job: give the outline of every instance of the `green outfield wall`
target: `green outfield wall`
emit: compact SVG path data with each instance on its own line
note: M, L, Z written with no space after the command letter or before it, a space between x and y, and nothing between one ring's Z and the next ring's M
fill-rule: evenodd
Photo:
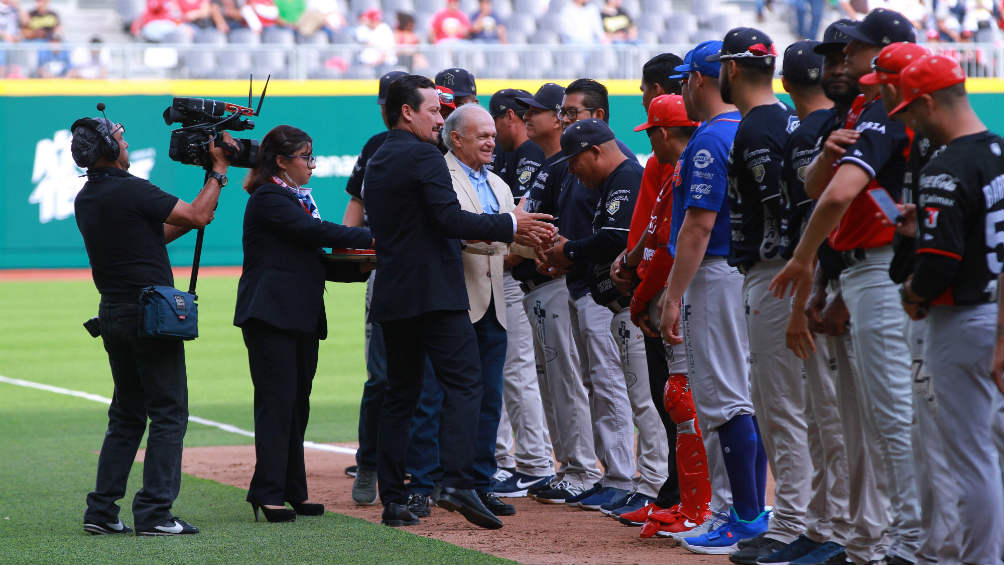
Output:
M73 200L84 181L69 152L69 125L78 117L96 115L95 102L105 102L109 119L125 124L133 174L149 179L163 189L190 201L201 187L202 170L170 161L167 148L171 129L160 117L174 96L198 96L246 104L248 84L237 81L171 81L167 82L89 81L0 81L0 113L3 175L0 179L0 268L87 267L87 258L73 215ZM306 130L313 139L317 165L311 185L323 218L340 222L347 198L343 188L360 149L369 137L383 128L375 98L376 81L290 81L272 84L255 129L235 136L260 138L272 127L286 123ZM247 194L240 189L246 171L233 168L213 222L206 230L203 265L236 265L242 263L241 226ZM637 82L611 80L611 125L618 136L644 160L650 151L646 136L631 129L645 120ZM977 111L992 130L1004 134L1004 80L970 80L970 89ZM513 86L534 91L543 81L480 81L482 105L496 89ZM190 265L195 236L189 235L169 246L174 265Z

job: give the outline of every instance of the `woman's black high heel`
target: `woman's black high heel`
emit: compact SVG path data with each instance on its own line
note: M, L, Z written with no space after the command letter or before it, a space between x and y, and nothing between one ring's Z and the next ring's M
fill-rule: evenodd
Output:
M258 503L249 501L253 509L256 523L258 520L258 513L260 509L268 522L291 522L296 520L296 511L285 508L277 509L269 508Z
M319 503L295 502L289 502L296 515L313 516L319 516L324 514L324 505Z

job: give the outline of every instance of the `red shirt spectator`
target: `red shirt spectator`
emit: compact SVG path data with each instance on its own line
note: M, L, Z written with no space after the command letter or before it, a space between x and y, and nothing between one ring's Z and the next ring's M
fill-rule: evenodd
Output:
M469 18L459 7L459 0L448 0L446 8L435 14L431 22L431 42L438 43L444 41L452 41L464 39L468 37L471 26Z
M247 0L242 10L242 13L249 28L255 31L259 31L264 28L276 25L279 18L279 11L273 0Z

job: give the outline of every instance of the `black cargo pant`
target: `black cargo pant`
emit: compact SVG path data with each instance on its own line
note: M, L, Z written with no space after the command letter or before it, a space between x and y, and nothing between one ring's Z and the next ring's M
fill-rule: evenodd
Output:
M85 521L116 522L120 510L116 502L124 496L129 473L149 418L150 423L143 469L143 485L133 499L134 526L137 530L150 529L171 517L171 507L180 490L183 439L187 429L188 413L187 381L183 340L138 338L139 305L130 303L109 303L102 301L99 307L99 316L104 346L108 355L114 384L114 395L108 412L109 422L99 457L95 490L88 495Z

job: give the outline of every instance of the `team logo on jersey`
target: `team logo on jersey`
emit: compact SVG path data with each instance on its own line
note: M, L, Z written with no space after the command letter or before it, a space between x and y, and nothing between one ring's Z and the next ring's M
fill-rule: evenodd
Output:
M707 167L713 163L714 159L710 153L707 149L702 149L697 151L693 158L693 162L696 168L703 169Z
M789 116L788 121L786 128L786 133L791 134L800 125L800 121L797 115Z
M931 148L930 140L926 138L921 138L918 143L918 148L921 155L927 155Z
M764 165L760 164L753 167L751 171L753 175L756 182L759 183L763 182L765 175L765 169Z
M807 166L802 166L798 168L796 173L799 180L804 183L806 179L806 172Z
M926 216L924 224L926 228L933 229L937 227L938 218L940 213L940 209L932 207L926 207L925 210Z
M608 214L612 215L616 214L620 207L620 200L615 200L608 203L606 207Z
M530 180L531 176L531 171L527 170L523 170L519 175L518 179L520 184L526 184Z

